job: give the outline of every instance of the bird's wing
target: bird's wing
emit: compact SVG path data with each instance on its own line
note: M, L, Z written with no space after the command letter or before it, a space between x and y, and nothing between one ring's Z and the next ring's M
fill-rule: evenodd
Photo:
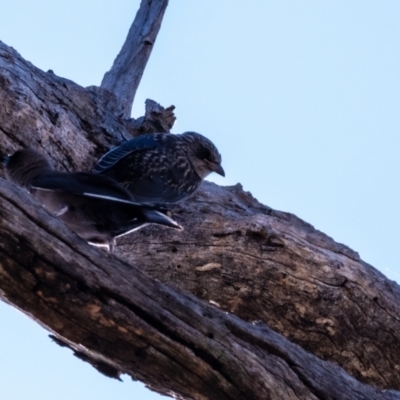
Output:
M132 194L135 201L142 202L158 203L171 202L171 198L174 198L180 194L177 188L171 186L167 180L166 182L165 176L161 177L157 175L151 176L144 176L140 179L133 180L133 182L129 184L128 188Z
M144 175L127 183L126 186L132 195L134 200L140 203L172 203L177 201L191 192L189 189L190 183L186 181L180 184L174 178L171 173L165 172L162 176L157 174L148 175ZM197 181L193 190L198 186Z
M161 145L157 139L156 135L150 134L146 134L125 142L109 151L102 156L95 165L92 170L93 173L103 173L108 170L112 167L119 161L126 156L134 152L142 150L146 150L155 149Z
M184 228L174 220L162 212L153 209L141 208L141 214L140 218L136 218L130 221L126 221L120 225L115 233L115 237L120 237L130 233L136 230L149 223L152 223L167 226L176 229L180 230L184 230Z
M112 201L127 203L138 205L131 200L131 196L127 190L106 176L80 172L74 173L53 172L49 173L43 174L34 180L31 185L32 189L62 192L67 194L71 194L104 199Z

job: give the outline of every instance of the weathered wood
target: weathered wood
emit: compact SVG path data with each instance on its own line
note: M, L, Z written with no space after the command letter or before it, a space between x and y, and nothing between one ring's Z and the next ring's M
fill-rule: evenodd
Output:
M135 134L139 135L142 134L158 132L162 133L169 132L173 126L176 119L174 112L175 106L172 105L166 108L163 107L159 104L152 100L148 99L145 102L145 116L141 117L136 120L130 120L131 125L135 128Z
M190 291L203 299L215 301L225 310L231 310L245 320L262 320L281 333L324 359L334 360L359 379L382 387L399 388L400 352L392 349L398 349L400 328L398 319L400 299L398 286L358 259L357 254L291 215L274 211L260 204L239 187L226 189L206 184L194 197L175 209L175 217L186 226L185 235L149 228L123 240L118 254L131 261L133 257L142 259L142 268L162 281ZM138 133L137 121L121 121L104 109L102 96L98 91L85 89L69 81L39 70L24 60L13 49L0 45L0 111L2 150L9 151L27 145L47 151L62 169L89 169L96 157L119 138L132 136ZM125 241L132 240L133 246Z
M102 251L91 247L71 232L59 221L51 216L24 191L5 181L0 179L0 270L1 296L38 320L61 338L59 342L68 344L83 360L88 360L108 375L128 374L147 383L153 389L164 394L177 394L178 398L227 400L272 399L340 399L345 400L400 399L400 392L377 390L352 378L336 365L318 359L261 324L253 325L207 304L187 293L169 288L140 271L140 259L136 263L138 267L126 263L109 254L105 257Z
M127 38L110 71L107 72L102 80L101 87L115 94L118 105L118 111L117 115L127 119L130 118L133 101L142 76L156 39L158 33L160 29L164 13L168 4L168 0L142 0L141 4L134 21L129 31Z
M153 101L146 101L146 115L139 119L119 120L109 105L116 102L115 95L102 88L94 87L84 88L67 79L59 77L51 72L43 72L24 59L13 49L0 41L0 117L1 151L11 153L19 148L28 146L48 153L59 168L69 171L90 169L94 161L112 146L139 134L158 130L169 131L175 120L173 105L165 109Z
M211 183L204 183L201 189L190 198L173 208L173 217L186 228L183 235L150 228L137 233L140 239L122 238L118 243L116 253L129 262L141 258L141 269L163 282L189 291L200 298L217 304L224 310L231 312L247 321L262 321L275 330L323 359L335 361L360 380L382 387L399 389L400 385L400 290L397 284L360 259L357 253L327 236L293 215L273 210L261 204L239 185L223 188Z
M161 281L186 290L205 300L216 302L223 310L231 311L246 321L262 321L319 357L336 362L360 380L385 388L400 388L399 318L400 288L373 268L362 262L354 251L334 241L293 215L272 210L259 203L239 186L226 188L206 183L192 198L173 208L174 217L186 227L184 234L149 227L120 241L117 255L128 260ZM190 313L190 308L181 309L174 290L156 286L140 276L139 282L146 282L154 292L147 300L146 311L125 304L126 297L110 289L129 283L136 270L110 256L118 278L106 267L104 275L95 275L96 287L81 280L82 268L92 271L97 262L97 252L63 230L69 241L63 242L59 237L60 226L43 214L29 226L28 209L16 202L24 197L13 198L13 209L6 208L8 192L11 197L14 189L4 183L4 202L0 207L3 256L0 261L0 288L10 302L24 310L65 338L82 354L92 334L85 322L95 319L97 307L109 306L111 299L127 307L120 312L128 322L133 317L130 329L143 336L152 336L158 325L152 318L164 317L161 304L150 310L157 296L172 293L170 300L183 320L193 328L180 345L174 344L174 321L160 332L164 362L157 358L152 370L142 371L142 351L151 362L153 347L134 341L132 347L125 346L125 332L117 330L119 310L105 308L98 316L100 325L110 325L114 330L106 334L106 340L93 349L109 374L126 369L108 352L127 353L132 374L164 392L167 387L189 397L184 388L195 374L193 367L200 368L200 379L209 378L216 393L230 393L232 382L223 378L231 374L229 354L223 356L211 373L202 363L209 363L197 352L196 335L204 335L211 322ZM109 108L113 94L98 88L83 88L65 79L40 71L4 44L0 43L0 150L9 152L26 145L49 153L61 170L87 170L106 148L126 138L155 129L169 130L174 120L171 108L154 113L155 107L149 107L147 117L135 121L118 119ZM268 364L281 364L264 354L263 342L254 342L252 326L235 318L235 324L244 324L240 336L229 324L229 349L240 359L249 353L268 358ZM276 378L266 378L263 361L256 360L262 364L259 370L250 363L248 374L254 374L254 384L266 380L279 390L300 390L294 375L287 376L284 368ZM312 389L314 396L324 398L316 385L322 380L333 391L340 387L341 397L353 395L338 379L344 373L331 366L333 376L319 377L310 387L308 374L301 382ZM167 370L175 367L170 361L169 353L182 352L186 360L173 378ZM49 305L57 292L68 297L56 301L54 307L63 317L50 313ZM38 283L33 267L39 270L46 283ZM202 388L202 398L219 398ZM182 303L203 304L189 296ZM65 273L78 263L76 275ZM12 214L25 216L18 224ZM221 378L221 368L228 368L229 372ZM248 343L241 335L250 332ZM109 287L102 278L112 279ZM31 308L43 301L43 307ZM298 358L309 357L303 351ZM247 382L240 383L247 392ZM82 308L86 300L90 308ZM32 294L22 287L31 287Z

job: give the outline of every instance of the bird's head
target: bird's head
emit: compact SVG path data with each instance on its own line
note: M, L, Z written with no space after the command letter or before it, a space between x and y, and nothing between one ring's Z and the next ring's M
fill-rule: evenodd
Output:
M2 162L6 167L6 175L8 179L21 186L25 187L29 187L32 181L41 174L54 169L49 159L44 155L32 149L22 149L17 151L11 156L3 157Z
M222 176L225 176L225 172L221 165L221 155L213 143L208 139L202 135L194 132L187 132L182 135L188 146L188 155L198 175L203 179L213 171Z

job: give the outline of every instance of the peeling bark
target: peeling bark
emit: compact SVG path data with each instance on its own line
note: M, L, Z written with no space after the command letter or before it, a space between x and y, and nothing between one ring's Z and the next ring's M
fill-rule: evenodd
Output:
M354 251L340 244L293 215L273 210L257 201L239 185L225 188L206 183L191 198L171 208L175 219L186 227L184 234L151 226L118 241L117 254L123 261L89 247L12 185L0 181L0 288L2 296L54 332L57 342L67 345L106 375L116 377L123 371L165 394L173 392L182 397L199 399L320 398L362 399L399 398L398 393L373 389L354 380L338 367L314 357L335 362L360 381L387 389L400 389L400 321L400 287L362 261ZM28 146L48 153L60 170L88 170L104 151L125 139L144 133L170 130L174 121L173 106L165 109L150 100L146 105L146 115L136 120L119 118L120 102L115 94L103 88L84 88L66 79L41 71L26 61L14 50L0 42L0 122L1 152L9 152ZM219 310L186 293L182 289L201 299L218 304ZM171 287L159 284L127 262ZM267 328L264 323L289 339L292 343Z

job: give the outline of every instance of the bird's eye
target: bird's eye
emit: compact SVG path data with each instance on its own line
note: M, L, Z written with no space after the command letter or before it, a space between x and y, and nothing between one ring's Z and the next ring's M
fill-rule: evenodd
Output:
M212 158L212 156L210 152L211 151L209 151L205 149L203 152L202 156L203 160L208 161L210 162Z

